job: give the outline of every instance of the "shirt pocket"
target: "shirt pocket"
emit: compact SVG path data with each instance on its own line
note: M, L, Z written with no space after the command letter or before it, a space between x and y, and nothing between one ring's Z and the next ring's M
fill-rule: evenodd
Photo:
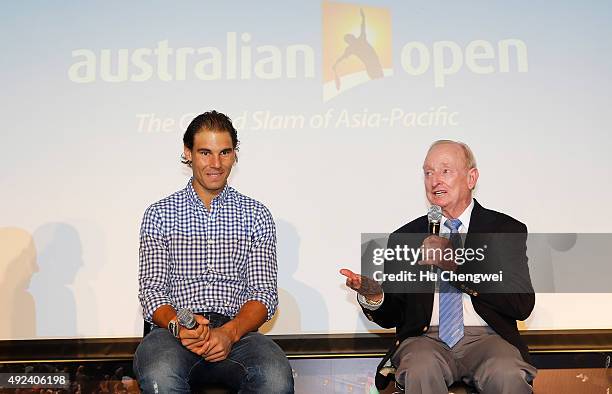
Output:
M205 239L200 236L178 233L170 234L170 269L171 275L178 277L189 278L197 277L201 276L205 265Z

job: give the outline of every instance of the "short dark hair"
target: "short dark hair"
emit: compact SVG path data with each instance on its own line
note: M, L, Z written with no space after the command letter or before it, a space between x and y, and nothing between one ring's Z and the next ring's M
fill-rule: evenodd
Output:
M237 131L234 127L230 118L226 115L215 110L211 110L203 113L197 116L191 121L184 134L183 139L184 146L191 150L193 149L195 133L196 134L204 130L212 131L227 132L230 134L234 150L238 150L239 141L237 135ZM190 166L192 163L182 156L182 163Z

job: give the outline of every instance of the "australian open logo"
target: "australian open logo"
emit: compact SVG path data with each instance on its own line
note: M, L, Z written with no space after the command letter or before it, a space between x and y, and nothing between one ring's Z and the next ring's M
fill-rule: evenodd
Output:
M323 2L323 50L322 59L323 87L323 100L327 101L348 90L372 80L380 79L393 74L392 63L392 40L391 15L388 9L343 3L329 2Z
M422 78L430 79L433 88L440 89L457 82L469 74L482 75L528 72L528 57L527 44L519 38L509 37L496 41L475 37L468 41L456 41L451 38L431 42L405 41L409 37L393 36L391 14L388 8L324 1L322 5L322 47L320 71L322 76L324 102L365 83L378 83L397 72L404 75L403 84ZM77 48L71 51L72 58L67 73L70 80L76 83L142 83L154 80L168 82L195 81L201 83L220 80L253 80L265 83L274 80L295 81L318 80L317 48L312 43L265 41L256 31L226 31L224 39L209 37L197 46L185 46L166 37L146 46L134 48ZM398 40L395 57L396 67L394 67L392 40Z

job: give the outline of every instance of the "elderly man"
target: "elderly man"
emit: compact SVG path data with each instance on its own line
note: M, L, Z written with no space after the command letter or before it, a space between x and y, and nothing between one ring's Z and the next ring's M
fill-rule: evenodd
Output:
M385 386L388 382L385 372L394 369L397 383L405 388L406 393L447 393L447 387L457 381L468 383L482 393L513 394L532 392L531 382L538 371L530 364L528 350L518 331L515 321L527 319L533 309L535 300L529 277L525 243L527 230L524 224L504 214L484 208L471 196L479 175L473 154L467 144L442 139L431 144L423 165L425 190L429 202L442 208L440 235L428 235L428 220L426 216L420 217L405 225L392 234L389 243L400 234L422 234L422 250L445 250L473 246L476 238L480 240L492 233L506 233L514 235L514 241L501 242L502 247L484 261L480 267L503 266L509 283L502 291L479 291L479 284L438 280L429 292L393 292L386 282L381 286L372 280L343 268L340 272L347 277L345 284L358 292L358 299L367 317L385 328L396 327L396 341L379 367L377 386ZM458 274L468 269L452 258L433 253L418 263L433 268L440 279L451 272Z

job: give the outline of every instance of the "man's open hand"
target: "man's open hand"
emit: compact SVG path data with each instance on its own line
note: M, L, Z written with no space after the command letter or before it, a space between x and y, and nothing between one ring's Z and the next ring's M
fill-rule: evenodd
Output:
M382 288L379 283L368 277L355 273L348 269L341 269L339 274L346 276L346 285L350 288L356 291L368 299L372 301L380 301L383 296L383 292Z

